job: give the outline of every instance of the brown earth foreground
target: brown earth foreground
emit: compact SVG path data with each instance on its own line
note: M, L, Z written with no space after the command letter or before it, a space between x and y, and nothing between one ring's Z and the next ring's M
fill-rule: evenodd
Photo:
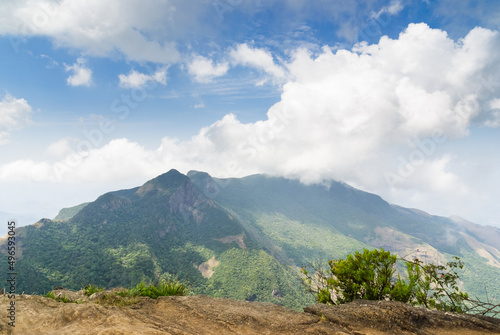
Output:
M100 297L98 292L95 297L85 298L84 302L79 304L58 302L49 298L28 295L16 296L16 313L15 332L8 324L6 313L10 301L6 295L0 295L1 318L0 323L0 334L70 334L74 335L163 334L355 334L488 334L500 334L500 319L448 313L417 308L395 302L359 301L339 306L316 305L304 308L304 312L294 311L274 304L211 298L206 296L161 297L157 299L143 298L136 304L121 307L96 303Z

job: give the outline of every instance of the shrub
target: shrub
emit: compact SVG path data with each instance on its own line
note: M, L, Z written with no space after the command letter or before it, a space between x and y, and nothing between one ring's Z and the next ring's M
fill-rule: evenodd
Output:
M406 261L407 270L410 280L410 284L404 283L407 285L411 284L415 294L410 298L409 302L416 305L423 305L428 308L433 308L456 312L464 312L467 308L464 303L468 298L468 294L461 291L458 286L459 276L456 269L463 269L463 264L459 258L455 256L453 261L446 263L446 265L424 264L417 260L412 262Z
M147 285L143 282L140 282L135 288L115 293L118 295L124 297L129 297L142 296L149 297L155 299L161 296L182 296L186 295L189 291L190 287L186 284L181 282L177 279L173 279L169 280L161 280L155 284Z
M378 300L393 300L427 307L456 312L462 312L467 309L464 303L469 296L458 288L458 279L457 268L463 268L463 264L457 256L445 265L425 264L418 260L408 261L381 249L370 251L364 248L363 253L358 252L348 255L346 259L330 260L326 270L319 266L313 266L313 273L309 272L306 268L302 268L303 280L310 291L316 295L318 302L329 304L341 304L353 301L355 299ZM405 263L407 275L403 277L399 274L395 278L396 264L398 260Z
M91 284L87 285L86 285L82 288L83 292L86 296L90 296L94 293L101 292L105 290L105 287L99 287L95 285Z
M45 297L53 299L59 302L67 303L71 302L69 298L64 295L63 295L60 297L56 297L55 293L52 291L47 292L49 293L42 295Z

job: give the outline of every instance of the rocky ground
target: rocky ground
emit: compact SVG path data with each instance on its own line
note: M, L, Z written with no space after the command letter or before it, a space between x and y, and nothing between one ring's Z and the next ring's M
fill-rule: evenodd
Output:
M10 302L6 295L0 295L0 307L3 316L0 320L0 334L70 334L74 335L163 334L335 334L457 334L500 334L500 319L467 315L461 315L418 308L395 302L359 301L339 306L316 305L304 308L304 312L297 312L274 304L211 298L203 296L163 297L155 299L135 297L136 301L122 300L118 297L111 299L112 291L97 293L90 297L84 297L82 292L59 290L55 294L65 296L80 303L66 303L43 297L26 295L16 296L16 323L15 332L7 323L6 311Z

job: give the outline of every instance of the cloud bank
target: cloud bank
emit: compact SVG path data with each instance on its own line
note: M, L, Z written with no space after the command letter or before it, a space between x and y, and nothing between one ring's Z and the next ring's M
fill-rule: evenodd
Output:
M0 11L7 14L0 22L0 34L8 34L16 37L11 40L13 48L17 49L23 42L22 38L36 36L48 36L54 39L54 45L81 50L92 56L109 56L124 55L128 60L137 61L147 61L166 64L179 61L180 55L172 38L159 38L165 29L169 29L174 22L174 15L176 11L175 1L121 1L117 0L105 1L79 1L65 0L59 1L43 0L39 1L21 0L13 2L1 2ZM196 13L196 6L193 6L192 13Z
M281 8L280 13L273 18L276 22L276 26L283 26L283 33L292 31L312 20L328 18L341 23L336 34L350 41L358 41L359 26L383 14L397 15L403 7L403 1L393 1L387 6L382 5L386 1L378 0L348 1L318 1L314 2L302 0L244 1L155 0L149 1L127 0L88 1L82 0L18 0L0 2L0 35L10 35L13 49L17 52L27 38L42 36L50 38L56 47L74 49L88 56L111 57L123 57L127 60L141 63L169 64L182 62L186 47L185 43L189 45L192 37L197 35L210 39L218 29L229 21L236 25L237 29L247 30L246 22L254 20L277 6ZM241 18L238 22L231 21L233 16Z
M173 161L187 165L201 165L215 173L229 173L228 162L236 163L238 176L256 171L289 176L295 176L307 182L316 182L328 178L364 180L363 166L383 157L384 162L394 150L413 150L420 141L437 137L441 140L459 138L467 135L470 128L474 123L491 126L497 125L499 90L495 81L488 81L498 77L500 38L497 32L479 28L474 29L463 39L456 42L448 38L445 31L430 28L424 24L412 24L396 39L382 38L377 45L358 44L351 50L336 50L325 47L316 55L305 49L296 50L291 60L281 68L273 62L271 56L261 52L252 61L252 65L259 66L267 72L281 77L286 70L292 79L284 84L281 100L269 109L266 120L245 124L240 123L234 115L230 115L202 130L190 140L181 142L166 137L158 150L150 153L150 160L167 163ZM143 84L154 77L133 72L121 78L121 82L130 85ZM236 48L236 54L257 52L246 46ZM89 161L104 148L88 153L83 161ZM389 160L388 164L379 164L388 168L396 162Z
M454 41L442 30L429 28L426 24L411 24L395 40L383 36L377 44L360 43L350 50L324 47L318 52L302 49L295 50L290 60L277 63L269 52L251 48L247 44L237 46L228 53L234 63L258 68L267 75L284 80L281 100L269 109L266 119L252 123L242 123L231 113L186 141L165 137L157 149L150 150L126 139L116 139L103 146L80 151L70 148L61 148L69 141L57 143L57 152L72 152L58 161L18 161L0 166L0 180L27 179L50 182L61 181L72 183L111 181L140 176L148 179L173 167L185 172L191 169L203 170L220 177L235 177L255 173L265 173L299 179L307 184L332 179L342 180L393 199L402 195L419 203L431 202L447 196L450 208L458 206L466 194L473 195L475 186L453 171L454 163L458 158L442 149L445 144L468 135L472 126L499 127L500 90L496 78L500 78L500 37L498 32L476 27L462 39ZM214 64L201 58L208 71L193 70L193 74L207 79L218 74Z

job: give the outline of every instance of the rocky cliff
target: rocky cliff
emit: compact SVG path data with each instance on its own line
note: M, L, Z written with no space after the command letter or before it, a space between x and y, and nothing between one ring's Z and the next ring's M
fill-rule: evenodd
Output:
M0 298L0 307L3 312L0 321L0 334L30 334L112 335L125 334L129 335L190 334L365 334L459 334L500 334L500 319L448 313L418 308L395 302L359 301L339 306L316 305L304 308L304 312L299 312L269 303L263 303L212 298L205 296L187 296L161 297L157 299L141 298L139 302L126 306L118 306L117 302L104 302L97 297L92 299L85 299L80 303L68 303L58 302L52 299L33 295L16 296L16 312L15 331L9 325L5 313L9 305L9 298L3 294ZM73 293L74 299L78 298L78 294Z

